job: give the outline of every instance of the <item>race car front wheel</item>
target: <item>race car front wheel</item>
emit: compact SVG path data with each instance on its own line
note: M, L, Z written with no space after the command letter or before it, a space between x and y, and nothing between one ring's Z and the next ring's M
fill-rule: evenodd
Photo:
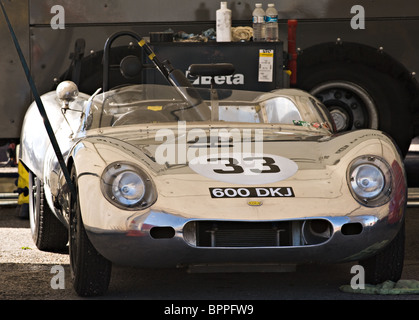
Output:
M36 175L29 170L29 215L31 234L37 248L42 251L55 252L62 252L66 250L68 241L68 233L67 229L58 219L50 209L45 198L43 184L40 178L36 177Z
M388 280L395 282L397 282L401 277L403 269L405 242L405 227L403 222L401 229L393 240L381 251L377 254L364 260L358 261L365 268L365 283L374 285L382 283Z
M90 241L87 235L83 224L78 194L78 187L77 174L74 166L70 174L76 190L77 197L73 197L70 193L70 225L69 242L70 264L71 275L74 289L79 296L96 296L103 295L107 290L110 280L112 263L98 253Z

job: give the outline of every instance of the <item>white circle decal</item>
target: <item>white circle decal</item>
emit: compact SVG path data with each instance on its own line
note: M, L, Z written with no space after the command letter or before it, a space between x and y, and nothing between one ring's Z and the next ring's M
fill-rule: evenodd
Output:
M268 154L238 154L224 153L220 154L199 156L193 159L189 162L189 166L192 170L201 175L214 180L236 184L255 185L272 183L284 180L294 175L298 170L298 166L294 161L280 156Z

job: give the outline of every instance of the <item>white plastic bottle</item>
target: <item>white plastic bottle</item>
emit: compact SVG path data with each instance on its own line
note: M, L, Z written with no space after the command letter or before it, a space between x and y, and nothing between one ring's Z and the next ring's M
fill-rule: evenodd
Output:
M266 11L265 21L266 25L266 41L270 41L270 42L279 40L278 25L278 12L275 7L274 4L268 4L268 7Z
M265 12L263 8L261 3L255 3L255 8L252 14L253 16L252 21L253 19L253 41L258 42L265 41Z
M221 2L221 4L220 8L216 12L216 38L217 42L230 42L231 40L231 16L232 18L231 10L227 8L227 2Z

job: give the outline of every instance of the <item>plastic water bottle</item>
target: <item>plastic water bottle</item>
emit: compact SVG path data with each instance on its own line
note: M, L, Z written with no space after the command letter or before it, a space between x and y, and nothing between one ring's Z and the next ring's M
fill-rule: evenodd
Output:
M266 41L270 41L270 42L279 40L278 29L278 12L275 7L274 4L268 4L268 7L266 11L265 24L266 22Z
M231 10L227 8L227 2L222 2L220 3L221 7L216 12L216 38L217 42L230 42L231 40L231 16L232 18Z
M255 3L255 8L252 15L253 15L253 41L257 42L264 41L265 41L265 12L262 7L262 3Z

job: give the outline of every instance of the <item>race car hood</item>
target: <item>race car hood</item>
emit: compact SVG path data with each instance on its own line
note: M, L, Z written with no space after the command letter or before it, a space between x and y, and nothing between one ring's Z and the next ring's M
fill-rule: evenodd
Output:
M134 135L130 132L113 133L99 139L119 149L136 153L147 163L149 170L159 175L192 173L190 164L194 159L241 153L245 156L249 154L266 154L278 156L289 159L298 164L299 168L325 168L324 153L321 142L330 141L331 135L322 135L317 132L295 131L281 131L271 130L260 133L255 130L249 130L250 135L246 137L247 141L243 141L244 133L239 131L237 140L230 129L225 129L226 138L223 137L222 129L217 129L217 136L210 136L209 131L202 131L189 136L167 130L159 135L154 131L143 132L139 135ZM91 140L96 138L87 138Z
M103 164L84 165L86 172L97 171L98 177L102 173L97 169L118 161L134 161L151 175L158 193L158 199L151 209L160 212L168 212L172 214L185 217L221 219L237 217L250 220L255 219L260 220L278 218L278 210L281 210L283 218L300 216L329 215L342 210L342 204L347 212L354 212L361 207L353 198L348 187L346 173L351 162L358 156L368 154L384 157L394 153L389 139L378 131L370 130L363 130L340 135L328 136L295 133L291 134L264 135L263 150L262 157L257 159L262 166L260 171L252 172L240 165L245 158L231 160L220 153L219 167L211 167L212 163L197 163L198 169L193 165L195 157L183 163L157 163L158 148L162 146L169 148L174 147L172 142L179 141L180 136L175 136L173 140L158 141L145 133L136 137L122 133L111 135L89 137L82 142L91 152L82 157L91 159L93 152L98 154ZM187 143L183 152L192 148L207 150L208 144L200 142ZM284 175L272 180L272 176L279 172ZM78 162L85 162L86 159L79 159ZM200 169L209 168L206 173ZM382 143L387 138L388 145ZM176 158L180 150L176 149ZM235 146L230 144L229 150ZM387 159L390 163L395 159Z
M368 147L375 146L374 152L382 153L380 140L390 140L386 135L376 130L362 130L335 135L323 131L295 130L266 130L259 134L256 130L251 131L247 141L243 141L244 133L239 133L239 139L235 140L231 131L227 130L227 138L223 137L219 130L215 140L208 134L202 137L197 134L190 137L177 132L165 131L159 136L152 130L143 132L137 135L130 132L118 132L102 136L99 140L123 151L138 155L147 165L148 169L159 175L192 173L190 164L195 159L208 157L215 155L242 153L246 156L248 154L271 155L278 156L295 162L300 170L315 169L324 169L328 166L336 165L349 152L361 144L367 143ZM87 140L97 139L93 137Z

